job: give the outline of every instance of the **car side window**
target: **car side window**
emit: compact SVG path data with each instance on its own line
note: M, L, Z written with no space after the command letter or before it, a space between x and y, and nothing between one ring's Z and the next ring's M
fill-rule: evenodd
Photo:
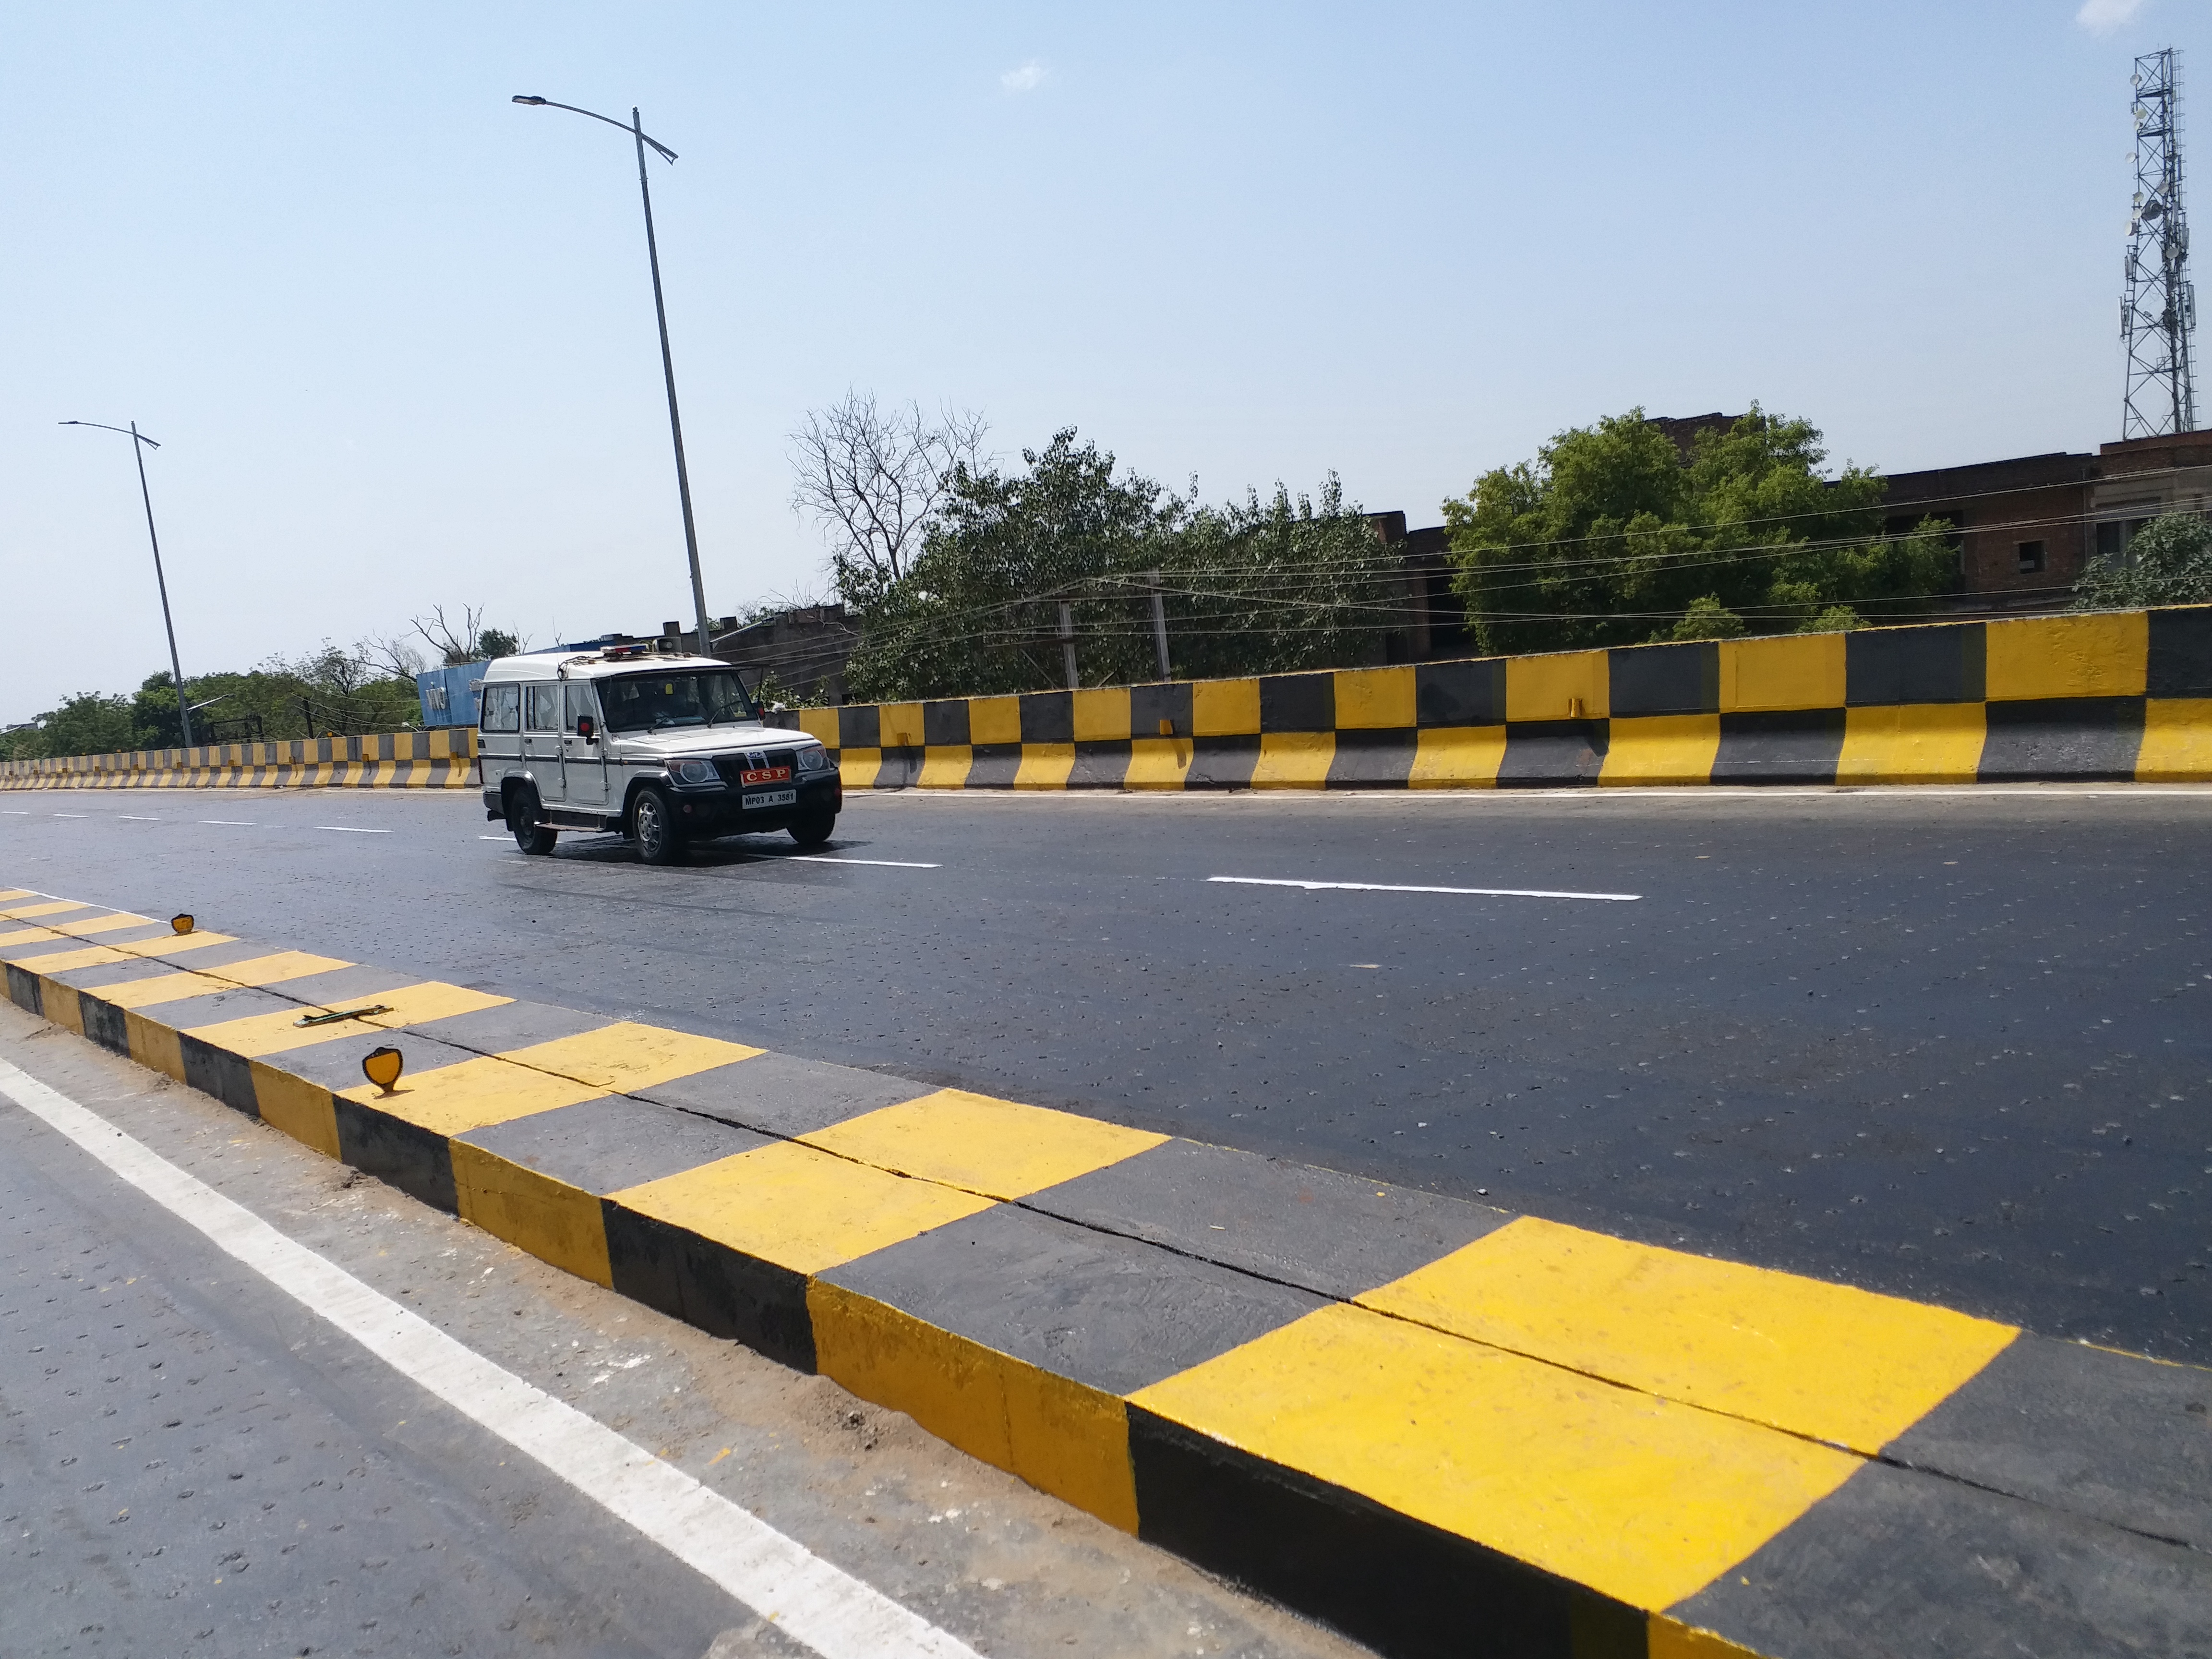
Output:
M514 684L485 685L483 689L481 729L487 732L512 732L520 730L520 686Z
M558 732L562 726L560 699L561 687L556 684L532 684L526 688L526 712L527 729L535 732Z
M599 708L594 689L589 683L571 681L566 684L566 731L573 735L576 732L578 719L588 717L597 725L599 720Z

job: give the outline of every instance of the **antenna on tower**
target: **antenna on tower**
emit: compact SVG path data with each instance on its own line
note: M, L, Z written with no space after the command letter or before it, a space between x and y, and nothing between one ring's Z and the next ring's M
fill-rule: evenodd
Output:
M2191 339L2195 320L2193 289L2186 276L2188 235L2184 206L2179 89L2175 51L2171 47L2136 58L2133 80L2136 178L2120 319L2128 363L2122 437L2126 440L2197 430L2191 368Z

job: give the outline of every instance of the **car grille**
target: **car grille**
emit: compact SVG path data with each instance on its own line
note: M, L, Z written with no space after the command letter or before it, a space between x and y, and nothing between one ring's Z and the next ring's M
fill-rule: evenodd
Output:
M723 781L732 787L740 787L743 772L752 768L754 757L757 757L769 768L782 767L793 769L793 781L797 779L795 752L788 748L762 751L746 751L714 757L714 765Z

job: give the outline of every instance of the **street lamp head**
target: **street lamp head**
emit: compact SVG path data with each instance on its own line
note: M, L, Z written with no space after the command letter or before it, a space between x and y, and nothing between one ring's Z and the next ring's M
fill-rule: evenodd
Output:
M514 95L511 101L518 105L534 106L544 106L550 101L539 95Z
M89 422L76 420L66 420L58 423L91 428L115 432L120 434L132 436L139 442L153 447L161 447L159 443L134 428L118 428L105 423Z

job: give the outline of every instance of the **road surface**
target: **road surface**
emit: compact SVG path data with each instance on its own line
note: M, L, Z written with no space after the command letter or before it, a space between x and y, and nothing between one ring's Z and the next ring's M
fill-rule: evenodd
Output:
M2212 1358L2212 792L2032 789L1322 796L854 795L831 848L803 860L782 836L701 848L686 868L647 868L615 837L566 836L552 858L524 858L468 792L133 791L0 796L0 880L153 915L191 908L204 925L535 999L682 1025L781 1050L987 1091L1491 1201L1509 1208L1952 1305L2039 1330L2202 1363Z

